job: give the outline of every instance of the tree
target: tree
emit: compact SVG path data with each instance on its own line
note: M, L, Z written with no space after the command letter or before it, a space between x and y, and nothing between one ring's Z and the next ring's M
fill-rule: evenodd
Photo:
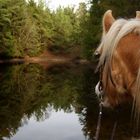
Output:
M1 0L0 1L1 5L0 6L0 31L1 29L0 38L0 45L1 43L0 49L0 53L1 57L5 56L9 56L13 51L12 47L14 43L13 39L12 32L9 27L11 27L11 21L12 13L11 15L10 11L8 7L8 2L9 4L10 0L5 0L7 1Z
M79 25L79 43L81 47L82 57L90 59L92 55L91 54L92 51L91 51L93 47L92 48L91 41L92 43L91 36L92 38L91 31L90 32L89 28L91 25L89 21L90 17L89 10L88 12L87 7L85 3L81 3L80 2L79 7L76 12L77 16L77 18Z

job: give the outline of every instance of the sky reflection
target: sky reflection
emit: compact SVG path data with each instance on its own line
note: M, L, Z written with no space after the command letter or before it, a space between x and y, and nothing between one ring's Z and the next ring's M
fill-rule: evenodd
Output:
M49 118L43 121L39 122L36 121L34 116L31 117L24 126L20 127L16 135L11 138L10 140L32 140L30 139L37 140L75 140L86 140L85 136L84 136L82 131L82 127L79 122L77 114L73 113L75 112L67 113L66 113L62 110L56 112L53 110ZM6 138L5 140L7 140Z

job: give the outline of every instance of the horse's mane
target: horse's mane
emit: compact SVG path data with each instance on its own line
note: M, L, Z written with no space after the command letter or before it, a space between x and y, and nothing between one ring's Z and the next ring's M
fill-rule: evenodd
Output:
M130 33L137 32L135 33L140 34L140 20L138 19L133 19L127 20L123 19L119 19L115 21L108 32L107 33L103 32L102 41L100 45L98 46L102 48L102 54L101 54L99 62L98 67L102 66L106 60L111 61L112 57L113 54L115 49L116 49L117 45L121 39L122 38L128 34Z

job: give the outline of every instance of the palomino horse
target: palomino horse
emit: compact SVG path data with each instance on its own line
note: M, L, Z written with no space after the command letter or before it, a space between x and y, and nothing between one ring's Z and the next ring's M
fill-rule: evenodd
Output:
M98 83L95 88L95 91L97 95L101 94L103 95L103 99L102 104L105 106L115 107L125 101L134 100L135 109L136 107L140 112L140 13L138 10L136 13L136 17L133 19L125 20L127 19L117 19L116 21L112 15L112 11L110 10L109 10L104 14L103 19L103 33L101 43L97 49L96 48L95 54L100 54L99 62L98 65L97 69L99 70L100 75L100 79Z

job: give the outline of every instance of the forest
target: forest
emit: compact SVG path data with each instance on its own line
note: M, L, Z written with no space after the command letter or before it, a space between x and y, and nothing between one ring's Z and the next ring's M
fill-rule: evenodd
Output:
M99 45L102 32L102 28L101 26L103 13L110 8L113 12L113 15L117 18L121 17L126 18L135 17L135 12L140 9L140 4L139 0L89 0L87 6L87 3L80 3L79 7L76 11L74 7L60 7L55 11L50 10L43 0L41 0L37 3L32 0L0 0L0 59L15 58L23 58L27 56L31 57L40 55L44 52L48 50L56 54L71 54L76 57L88 59L92 59L93 50Z

